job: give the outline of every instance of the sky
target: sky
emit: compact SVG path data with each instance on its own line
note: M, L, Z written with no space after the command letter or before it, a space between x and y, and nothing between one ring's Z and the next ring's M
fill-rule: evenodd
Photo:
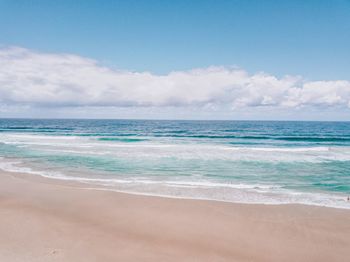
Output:
M350 113L350 0L240 1L198 1L169 1L136 1L78 0L72 1L0 0L0 117L91 118L201 119L312 120L349 120Z

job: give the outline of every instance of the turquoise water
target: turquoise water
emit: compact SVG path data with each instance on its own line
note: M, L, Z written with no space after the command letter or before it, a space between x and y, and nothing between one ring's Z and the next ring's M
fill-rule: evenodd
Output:
M350 193L350 122L291 122L227 121L178 121L124 120L47 120L1 119L0 124L0 169L9 171L35 174L59 179L78 180L92 187L102 187L114 190L146 194L193 198L198 198L249 203L263 203L267 204L298 203L346 208L350 208L350 203L345 200Z

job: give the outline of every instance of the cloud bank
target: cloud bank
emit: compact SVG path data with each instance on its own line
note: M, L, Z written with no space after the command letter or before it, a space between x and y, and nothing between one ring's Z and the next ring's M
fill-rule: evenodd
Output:
M175 71L165 75L158 75L147 72L136 72L117 70L101 65L97 61L71 54L61 54L41 53L22 48L14 47L0 50L0 104L5 105L10 105L38 107L170 107L225 107L229 110L264 107L279 108L325 107L350 108L350 81L343 80L333 81L308 81L300 77L287 76L280 78L264 73L250 74L243 70L235 68L219 67L213 67L197 69L186 71Z

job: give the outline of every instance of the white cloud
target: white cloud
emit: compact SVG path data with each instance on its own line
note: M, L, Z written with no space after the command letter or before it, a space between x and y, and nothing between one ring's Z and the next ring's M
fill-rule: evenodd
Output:
M66 106L75 107L106 107L110 106L123 107L202 107L206 109L225 106L232 109L261 107L284 108L298 108L306 106L315 107L341 107L348 108L350 104L350 81L306 81L299 77L288 76L280 78L265 73L249 74L244 70L221 67L214 67L184 71L177 71L164 75L157 75L146 72L135 72L114 70L104 66L91 59L69 54L56 54L40 53L25 49L15 48L0 49L0 103L4 105L62 107Z

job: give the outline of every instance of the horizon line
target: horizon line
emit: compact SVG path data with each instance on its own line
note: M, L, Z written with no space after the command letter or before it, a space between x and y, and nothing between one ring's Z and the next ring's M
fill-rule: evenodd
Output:
M216 122L222 121L243 122L338 122L342 123L343 122L345 123L350 122L350 120L292 120L270 119L265 119L261 120L255 119L163 119L141 118L64 118L34 117L0 117L0 120L10 120L8 119L15 120L110 120L119 121L123 120L128 121L196 121L201 122L199 121Z

